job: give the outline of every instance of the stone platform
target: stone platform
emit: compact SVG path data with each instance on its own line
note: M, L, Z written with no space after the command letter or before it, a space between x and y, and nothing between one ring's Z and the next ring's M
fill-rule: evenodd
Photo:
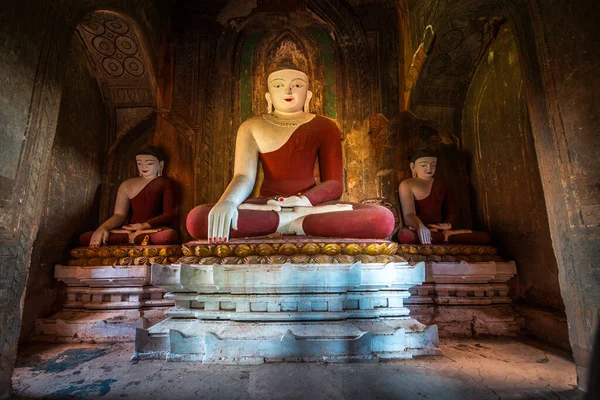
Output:
M164 298L166 290L150 285L150 266L151 262L168 264L177 261L181 255L181 245L169 246L121 246L83 247L72 250L68 265L55 265L55 278L67 285L66 296L62 311L48 318L41 318L36 321L36 333L33 340L66 342L77 341L94 341L98 342L121 341L133 341L136 329L150 327L164 318L164 312L174 305L174 301Z
M405 302L415 318L426 324L437 324L441 337L490 335L505 336L515 336L523 329L523 321L511 305L509 280L517 274L515 261L505 261L497 255L497 250L491 246L447 245L432 245L428 246L410 245L400 245L397 254L412 263L425 262L426 277L423 284L410 288L411 296Z
M181 263L168 266L152 264L152 284L170 292L164 298L175 301L175 308L167 312L167 319L150 328L137 330L135 359L153 358L181 361L195 360L207 363L254 364L269 361L369 361L439 354L437 326L428 327L411 318L404 302L410 295L409 289L425 280L425 263L411 265L395 254L397 244L384 241L334 241L315 238L263 240L233 240L225 246L196 242L185 245Z

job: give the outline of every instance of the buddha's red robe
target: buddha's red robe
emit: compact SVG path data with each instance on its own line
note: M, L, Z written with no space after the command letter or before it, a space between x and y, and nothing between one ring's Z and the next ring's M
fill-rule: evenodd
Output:
M135 196L130 201L130 207L132 214L129 220L129 224L142 223L146 223L150 224L151 228L162 228L159 232L149 234L151 244L159 245L176 243L178 236L176 231L169 227L175 221L177 203L176 196L176 192L173 181L165 177L157 177L150 182ZM112 245L128 243L128 235L123 233L111 233L108 240L108 244ZM81 245L85 246L89 245L93 231L89 231L81 235L79 240ZM144 235L140 235L140 237L136 237L136 242L140 243Z
M285 144L275 151L259 154L264 170L264 180L261 186L259 198L246 200L247 203L264 204L270 196L305 195L313 205L336 204L343 191L342 149L339 130L334 122L324 117L317 116L310 121L298 127ZM303 222L303 229L307 235L346 238L386 238L394 229L394 218L392 213L384 207L367 204L353 204L353 210L312 215L308 215ZM279 215L273 211L239 210L238 229L230 231L230 238L267 235L276 232L279 222ZM188 216L186 225L189 232L195 239L207 239L208 215L214 204L195 207ZM318 185L313 175L314 165L318 156L321 181Z

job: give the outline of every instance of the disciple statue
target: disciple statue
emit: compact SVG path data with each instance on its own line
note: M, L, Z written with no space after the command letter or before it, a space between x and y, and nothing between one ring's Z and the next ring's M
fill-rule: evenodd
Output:
M345 203L338 200L343 190L342 148L339 129L333 121L309 112L309 103L313 95L308 89L309 80L307 75L290 62L285 62L268 76L268 92L265 96L268 104L268 113L246 120L240 127L237 134L234 167L234 176L218 203L195 207L187 217L187 229L195 239L206 239L213 243L226 242L231 238L263 236L275 233L344 238L386 238L394 229L394 217L390 211L378 205ZM264 178L258 198L248 199L255 184L259 158L264 168ZM313 175L314 165L318 156L321 183L317 184Z
M174 222L176 215L176 194L173 181L161 175L164 167L164 158L161 151L157 147L147 146L137 153L136 160L139 177L129 179L122 183L118 189L114 214L107 220L94 232L86 232L80 236L80 244L94 247L104 244L116 245L121 244L140 244L147 237L148 244L162 245L176 243L178 237L176 231L168 226ZM131 217L127 218L131 212Z
M438 244L446 242L457 244L487 244L491 242L491 236L484 232L477 232L461 229L455 229L456 219L456 204L454 194L451 189L438 179L434 179L437 161L437 153L427 150L421 150L412 157L410 165L413 177L402 181L399 187L399 195L406 228L401 229L398 234L399 242L407 244Z

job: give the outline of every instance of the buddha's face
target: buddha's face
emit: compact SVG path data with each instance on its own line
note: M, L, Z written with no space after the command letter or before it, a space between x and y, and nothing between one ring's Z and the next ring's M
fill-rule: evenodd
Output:
M164 164L163 162L158 160L156 156L151 155L141 154L136 156L136 161L138 170L141 177L146 178L152 178L157 176L159 172L162 168Z
M414 163L411 163L411 169L416 173L417 177L424 179L428 179L433 178L434 174L435 174L437 161L437 157L422 157L417 159Z
M308 90L308 78L306 74L298 70L286 69L272 72L268 78L268 90L267 99L270 99L275 110L284 113L293 113L302 111L307 99L311 94Z

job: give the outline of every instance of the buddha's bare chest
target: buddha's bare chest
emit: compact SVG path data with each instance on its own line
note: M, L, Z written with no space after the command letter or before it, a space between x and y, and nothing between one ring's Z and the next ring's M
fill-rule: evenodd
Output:
M252 132L260 153L267 153L275 151L281 148L289 141L291 137L298 128L296 127L278 127L270 125L262 126L262 128Z
M428 197L432 190L433 185L433 181L430 182L426 181L417 181L412 182L411 187L413 195L416 200L421 200Z

